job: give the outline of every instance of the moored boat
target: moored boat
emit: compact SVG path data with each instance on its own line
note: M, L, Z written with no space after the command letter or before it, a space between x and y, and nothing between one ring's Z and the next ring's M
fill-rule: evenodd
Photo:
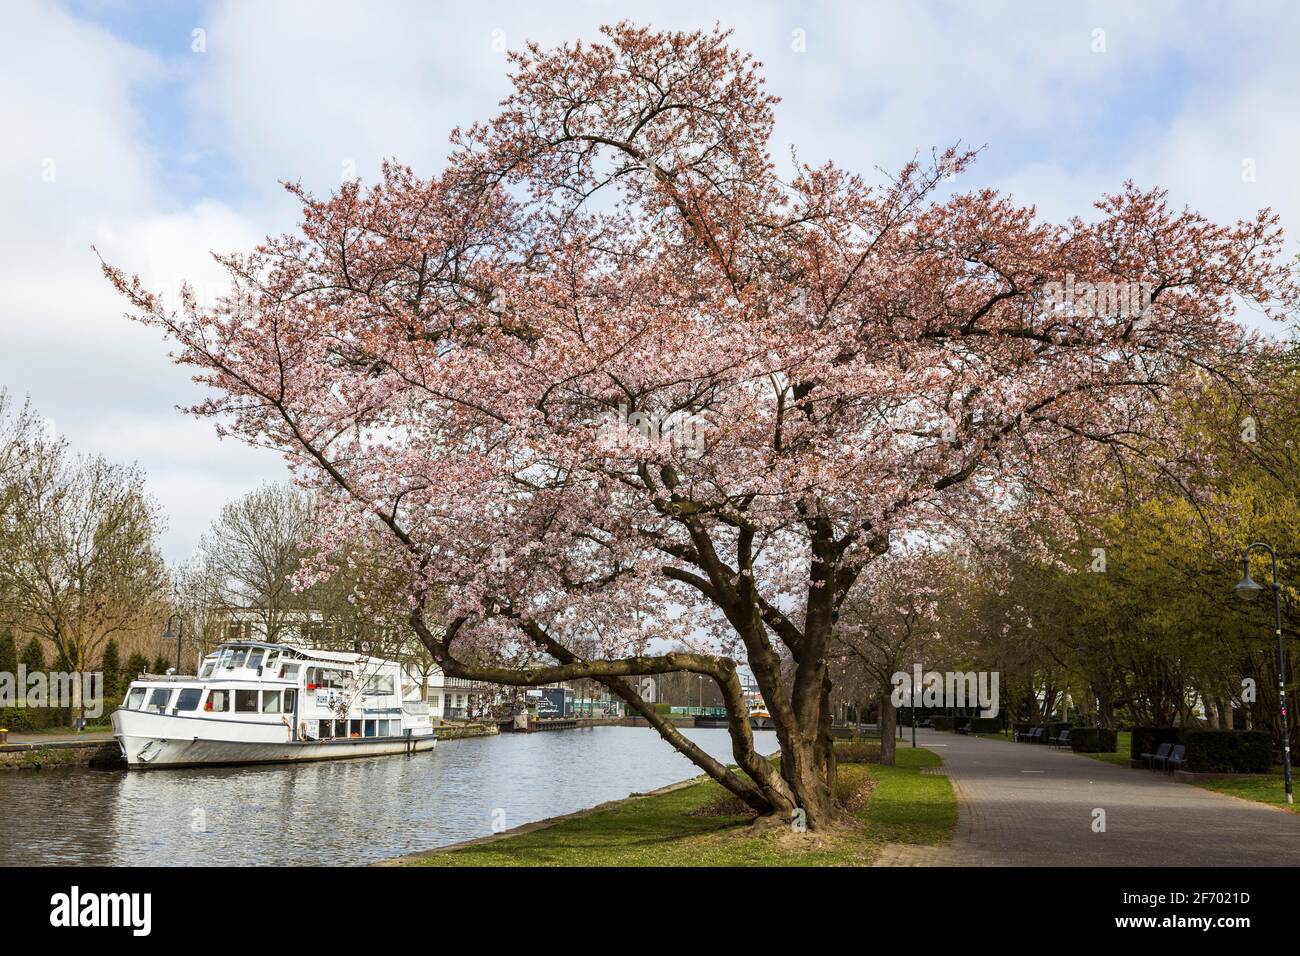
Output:
M421 752L432 749L436 741L425 702L402 700L400 664L363 655L308 649L288 645L241 641L225 643L203 660L198 676L144 675L131 683L122 706L112 714L113 734L130 769L193 766L295 762Z

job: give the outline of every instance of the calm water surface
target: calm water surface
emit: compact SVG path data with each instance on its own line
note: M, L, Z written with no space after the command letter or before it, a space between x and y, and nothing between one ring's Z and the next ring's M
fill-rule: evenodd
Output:
M494 814L508 827L571 812L692 777L700 771L649 728L597 727L443 742L430 753L284 766L132 772L77 769L0 773L0 864L191 865L363 864L492 833ZM715 757L730 763L730 741L726 729L686 729L682 732ZM778 749L774 732L762 731L753 735L762 754Z

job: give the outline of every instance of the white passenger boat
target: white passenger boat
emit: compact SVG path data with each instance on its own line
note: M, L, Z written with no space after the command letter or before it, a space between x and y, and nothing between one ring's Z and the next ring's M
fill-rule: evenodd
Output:
M291 645L242 641L225 643L203 660L198 676L144 675L131 683L122 707L111 714L113 732L130 769L292 762L423 752L432 749L435 743L427 702L402 700L401 667L396 663L355 654L299 648Z

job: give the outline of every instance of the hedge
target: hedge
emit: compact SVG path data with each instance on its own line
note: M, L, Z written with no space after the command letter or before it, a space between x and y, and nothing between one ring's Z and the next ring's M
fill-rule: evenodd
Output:
M1069 743L1073 752L1094 753L1114 753L1117 749L1117 732L1113 729L1090 727L1076 727L1070 729ZM1101 746L1097 746L1099 736Z
M1131 733L1130 758L1135 761L1140 761L1142 754L1148 753L1155 754L1162 743L1176 744L1182 742L1182 728L1175 727L1143 726L1133 726Z
M954 730L954 719L947 716L934 716L932 719L932 725L934 730L949 731Z
M980 734L999 733L1003 730L1002 719L994 717L990 718L976 717L970 719L970 728L972 733Z
M1272 765L1273 747L1271 735L1263 731L1238 731L1230 730L1189 728L1183 730L1182 741L1185 746L1185 769L1190 772L1203 773L1267 773Z

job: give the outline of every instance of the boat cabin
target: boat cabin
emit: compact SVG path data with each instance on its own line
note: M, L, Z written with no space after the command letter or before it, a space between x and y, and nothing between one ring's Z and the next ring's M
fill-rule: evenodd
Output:
M283 725L294 741L402 736L404 728L400 665L358 654L299 648L287 645L240 641L222 644L202 661L197 678L177 675L143 675L131 684L123 709L209 720Z

